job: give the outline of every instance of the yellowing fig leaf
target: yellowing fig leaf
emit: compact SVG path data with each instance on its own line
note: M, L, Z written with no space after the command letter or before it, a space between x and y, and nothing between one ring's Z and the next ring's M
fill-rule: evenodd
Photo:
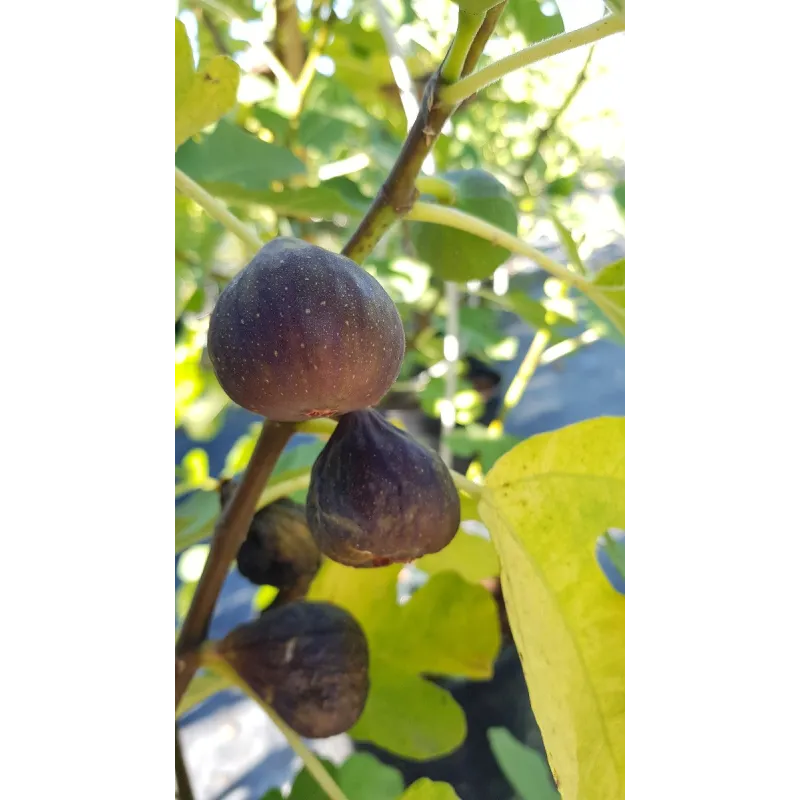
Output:
M488 474L479 509L500 557L502 589L514 638L521 657L531 702L563 800L621 800L624 796L624 598L611 587L595 558L595 546L598 536L609 528L624 528L624 418L605 417L589 420L528 439L500 458Z
M176 150L184 141L220 118L235 104L240 72L236 63L226 56L215 56L199 72L195 71L192 50L186 31L182 23L176 18L175 23L175 144Z
M489 540L479 535L469 533L460 527L452 542L439 552L427 555L415 562L417 567L430 575L448 571L456 572L469 582L476 582L497 576L499 572L499 562L494 548Z
M365 710L350 732L353 738L367 740L404 757L421 760L443 756L460 746L466 734L466 721L462 709L446 690L424 679L422 675L449 675L482 679L491 677L500 642L499 620L494 598L483 586L469 583L452 570L435 575L402 606L397 603L397 579L401 568L397 565L374 569L355 569L326 560L309 590L308 600L324 600L344 607L359 621L367 636L370 650L370 690Z

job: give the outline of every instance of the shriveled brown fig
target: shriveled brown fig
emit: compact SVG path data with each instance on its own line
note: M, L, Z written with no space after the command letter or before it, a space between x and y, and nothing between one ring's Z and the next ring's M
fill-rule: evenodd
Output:
M240 548L236 559L239 572L254 584L272 586L280 590L272 605L299 599L305 596L321 562L321 554L309 531L304 506L285 497L264 507L255 514L245 541Z
M350 259L294 238L280 237L268 242L222 292L210 318L207 344L209 359L222 389L236 404L275 421L297 421L334 415L374 405L384 396L398 375L405 350L403 323L393 302L380 283Z
M254 693L275 709L278 715L300 735L310 738L324 738L345 732L353 726L363 711L369 688L369 657L366 637L360 625L346 610L328 603L297 601L267 611L256 620L236 628L214 646L215 657L221 657L241 677Z
M313 466L306 506L309 529L322 553L341 564L356 567L371 567L408 562L442 549L454 538L460 523L460 503L458 493L446 465L438 455L392 424L375 410L361 410L344 415Z

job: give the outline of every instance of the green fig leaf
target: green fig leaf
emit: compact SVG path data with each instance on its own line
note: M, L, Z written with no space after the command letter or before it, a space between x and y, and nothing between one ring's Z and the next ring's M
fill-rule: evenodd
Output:
M220 510L219 494L215 491L196 491L177 505L175 513L175 544L176 552L184 550L210 536L215 522Z
M465 581L458 573L448 571L436 574L402 606L394 606L393 612L380 628L371 631L370 641L380 656L395 664L402 664L404 670L419 674L463 677L477 679L489 679L493 672L493 664L501 646L496 604L490 593L482 586Z
M565 28L562 17L558 10L553 15L546 15L542 10L542 0L509 0L505 13L510 18L514 20L518 28L530 44L538 42L564 32Z
M193 54L186 30L179 20L175 20L175 150L185 141L219 119L235 105L240 73L238 65L227 56L215 56L200 71L195 71Z
M427 778L421 778L414 782L402 795L398 800L460 800L452 786L444 782L434 781Z
M349 757L339 769L338 782L348 800L396 800L401 795L404 785L402 775L397 769L384 764L375 757L366 753L355 753Z
M328 795L319 785L315 777L309 772L307 768L303 768L297 775L294 780L290 793L287 800L328 800ZM339 768L327 759L320 758L319 761L332 778L338 783L338 776Z
M500 645L499 622L494 598L483 586L469 583L454 572L443 572L435 575L402 606L397 603L397 579L401 569L399 565L372 569L355 569L326 560L309 590L308 599L331 602L346 608L362 625L370 646L370 691L364 713L350 732L354 738L368 740L398 755L419 760L443 756L457 748L466 736L466 723L462 709L447 691L424 679L421 674L490 678Z
M305 165L287 148L263 141L231 122L222 119L211 134L198 141L189 141L182 145L176 155L176 166L196 181L209 188L218 186L233 185L252 191L268 190L273 182L287 180L293 176L305 174Z
M326 770L340 787L348 800L397 800L402 793L404 784L401 773L396 769L385 765L372 755L365 753L354 753L339 767L325 759L320 759ZM295 778L288 800L328 800L328 796L307 769L303 768Z
M424 760L444 756L459 747L465 739L467 730L466 718L461 707L445 689L382 661L370 665L370 689L364 713L349 733L356 740L371 741L384 749L406 758Z
M580 302L581 313L591 328L596 330L602 335L613 339L619 343L624 343L625 313L625 258L608 265L598 272L593 281L594 286L598 288L609 308L601 308L593 301L588 298L583 297Z
M490 728L487 734L492 751L505 777L522 800L559 800L560 795L553 785L548 765L541 754L520 742L506 728Z
M503 594L514 639L520 654L533 710L542 733L552 771L564 800L603 800L624 795L624 677L625 599L607 581L594 555L598 535L609 528L624 528L624 417L600 417L527 439L501 458L487 475L479 509L500 557Z

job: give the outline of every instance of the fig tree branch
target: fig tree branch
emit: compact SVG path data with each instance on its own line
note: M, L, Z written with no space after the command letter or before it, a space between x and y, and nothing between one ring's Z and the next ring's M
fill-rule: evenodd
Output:
M624 31L625 27L624 17L615 14L604 18L592 24L568 33L560 34L526 48L496 62L448 86L443 87L439 94L439 101L444 104L456 104L473 94L497 81L507 74L547 58L600 40L616 33Z
M175 167L175 184L177 189L195 202L202 208L214 219L235 235L245 244L252 255L258 252L263 244L256 231L240 220L227 209L224 204L211 195L182 171Z
M206 638L209 621L229 568L247 534L259 498L281 452L296 428L296 424L265 421L245 472L231 499L223 508L213 533L208 557L176 644L176 709L197 667L196 651Z
M175 746L176 750L175 757L176 782L177 786L177 794L178 800L194 800L194 795L192 790L191 783L186 766L180 741L178 724L176 721L175 728Z
M425 161L448 118L457 107L458 102L443 103L439 98L442 90L441 66L431 78L425 88L417 117L409 132L397 160L362 221L343 248L342 253L358 263L363 262L384 234L398 218L404 216L413 206L418 194L415 183Z

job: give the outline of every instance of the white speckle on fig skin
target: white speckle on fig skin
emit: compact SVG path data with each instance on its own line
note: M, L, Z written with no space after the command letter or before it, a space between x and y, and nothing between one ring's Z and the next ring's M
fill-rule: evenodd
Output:
M270 241L223 291L211 316L208 338L209 357L220 384L235 403L276 421L294 421L346 412L375 405L396 380L405 351L405 333L395 305L377 281L349 259L298 240L281 238Z

